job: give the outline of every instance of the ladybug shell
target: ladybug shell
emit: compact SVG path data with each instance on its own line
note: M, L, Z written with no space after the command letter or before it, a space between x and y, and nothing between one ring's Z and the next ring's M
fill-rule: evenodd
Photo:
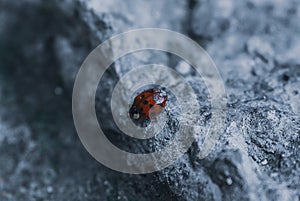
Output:
M129 111L130 118L137 124L142 124L146 121L148 121L152 119L156 119L157 116L163 111L165 106L166 106L167 100L167 96L166 92L160 89L154 88L153 89L149 89L144 91L136 96L132 105Z

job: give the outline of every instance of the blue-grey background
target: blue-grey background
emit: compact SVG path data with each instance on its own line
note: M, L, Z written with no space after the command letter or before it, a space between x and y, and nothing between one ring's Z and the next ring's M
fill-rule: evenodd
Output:
M245 1L223 0L155 0L151 1L93 0L88 1L56 0L49 1L35 0L0 0L0 200L139 200L280 200L299 200L300 192L300 64L300 2L296 0L249 0ZM226 129L213 153L203 160L197 158L198 144L194 143L188 152L172 166L162 171L145 175L131 175L119 173L102 166L90 156L81 144L74 128L71 110L71 99L73 83L77 72L85 57L100 43L114 35L134 28L151 27L165 28L182 33L193 39L206 49L216 64L224 81L228 97L228 105ZM100 116L110 110L105 105L105 97L101 96L102 92L109 92L118 78L124 74L123 67L141 63L158 62L172 66L187 77L192 83L197 81L192 72L187 71L184 65L171 55L159 52L122 59L104 78L102 87L96 100L100 107ZM111 124L106 123L105 128L115 143L139 151L144 149L145 144L140 144L136 147L115 132ZM210 119L209 105L201 111L204 124ZM198 89L199 102L205 102L204 90ZM155 146L159 142L151 141L149 147Z

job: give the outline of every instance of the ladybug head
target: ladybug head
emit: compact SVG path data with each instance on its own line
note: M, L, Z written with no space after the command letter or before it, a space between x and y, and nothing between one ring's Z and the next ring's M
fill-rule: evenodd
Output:
M141 127L147 127L149 125L150 121L147 119L145 119L141 112L136 106L132 106L129 111L129 115L134 124Z
M134 120L138 120L140 118L140 114L136 107L134 106L132 106L129 111L130 118Z
M136 113L133 114L133 119L136 120L140 118L140 114L136 112Z

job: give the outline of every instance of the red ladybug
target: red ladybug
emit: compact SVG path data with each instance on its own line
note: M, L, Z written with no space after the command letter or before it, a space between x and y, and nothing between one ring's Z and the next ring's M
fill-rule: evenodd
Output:
M142 126L146 126L149 121L154 119L163 111L165 106L166 106L167 100L167 94L164 90L157 88L152 88L142 92L136 96L130 108L129 113L130 118L132 119L135 124Z

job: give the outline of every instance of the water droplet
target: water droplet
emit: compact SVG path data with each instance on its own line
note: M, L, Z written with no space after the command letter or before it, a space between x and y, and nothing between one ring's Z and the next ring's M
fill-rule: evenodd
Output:
M52 186L48 186L47 189L47 193L51 194L53 191L53 187Z
M189 64L185 62L181 61L176 68L177 71L182 74L186 74L190 72L191 68Z
M268 163L267 159L263 159L261 162L262 165L267 165Z
M228 177L226 180L227 185L232 185L233 182L231 177Z

